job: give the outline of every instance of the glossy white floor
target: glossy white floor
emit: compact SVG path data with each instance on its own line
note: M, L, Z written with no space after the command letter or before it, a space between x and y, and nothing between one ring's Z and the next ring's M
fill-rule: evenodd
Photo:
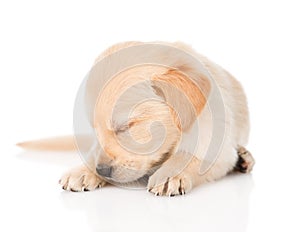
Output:
M278 231L282 230L299 231L297 209L299 209L299 189L295 188L298 184L297 163L281 160L281 156L271 146L253 150L257 157L257 164L252 175L231 175L217 182L204 185L183 196L170 198L166 197L157 197L143 190L124 189L112 186L108 186L93 192L76 193L63 191L57 183L61 173L80 162L79 157L74 153L55 153L21 152L16 149L6 150L4 159L1 166L2 191L0 201L3 212L1 226L11 231L113 231L151 231L156 230L163 231L194 231L198 230L209 231L254 231L269 230Z
M299 138L300 124L299 99L300 71L299 66L300 42L299 26L300 18L297 1L213 1L185 1L180 3L152 0L146 7L138 1L132 1L133 6L126 1L118 2L87 1L81 2L55 1L47 2L31 1L0 1L0 24L1 28L0 53L0 141L1 151L0 174L1 182L0 205L0 221L1 231L198 231L239 231L300 231L299 220L300 197L299 180ZM74 153L46 153L25 152L15 147L15 143L23 140L72 133L72 109L77 89L98 53L113 43L125 40L164 40L168 41L181 40L193 45L197 50L223 66L235 75L244 86L249 100L252 127L248 149L253 153L257 163L251 175L231 175L219 181L198 187L184 197L156 197L145 191L124 189L111 186L92 192L78 193L64 192L57 183L63 172L80 162L79 156Z

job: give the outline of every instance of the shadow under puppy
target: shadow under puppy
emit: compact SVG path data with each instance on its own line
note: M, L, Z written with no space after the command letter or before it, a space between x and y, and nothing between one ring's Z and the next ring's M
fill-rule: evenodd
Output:
M148 191L160 196L165 195L172 196L187 193L194 187L200 184L218 179L235 170L246 173L251 171L254 164L254 160L250 153L244 148L247 144L249 132L249 119L246 98L241 85L225 70L194 51L186 45L181 43L159 43L185 52L199 60L207 72L202 72L195 68L195 64L187 59L180 53L173 55L163 50L149 52L158 56L160 60L164 60L168 65L157 65L149 63L133 66L118 73L108 81L90 78L86 84L86 101L89 120L96 133L96 140L89 150L89 157L86 164L71 170L61 177L60 182L64 190L79 191L87 191L102 187L108 182L121 185L133 183L144 182L147 186ZM98 63L106 59L108 69L112 69L116 65L126 61L115 57L110 59L114 54L123 49L134 48L148 44L139 42L126 42L112 46L98 57L90 74L100 76L103 71L96 68ZM223 104L215 107L222 107L225 115L218 115L214 117L212 110L213 106L208 104L216 85ZM208 157L207 153L212 140L216 135L213 131L217 119L224 124L224 130L220 130L217 135L222 137L220 146L213 149L213 156ZM60 148L64 141L47 141L23 143L23 147L38 147L46 149L51 145ZM104 86L100 94L95 86L100 85ZM69 140L64 143L74 147ZM151 55L145 52L145 56Z

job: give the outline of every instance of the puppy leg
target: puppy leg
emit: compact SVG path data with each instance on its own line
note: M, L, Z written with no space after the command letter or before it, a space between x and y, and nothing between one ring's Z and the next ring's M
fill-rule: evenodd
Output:
M238 160L234 169L235 170L244 173L249 173L252 169L255 163L255 161L253 157L250 152L243 147L241 147L237 150L238 156Z
M93 190L97 188L102 187L104 186L106 182L95 173L92 172L87 166L83 165L81 166L73 169L63 175L59 182L64 190L75 191L75 192L82 191L86 191Z
M164 163L162 167L157 170L149 179L147 189L148 187L148 191L160 196L165 195L169 196L182 195L190 191L194 185L196 185L199 178L199 173L198 175L200 165L200 161L195 157L187 153L178 153L174 155L168 160Z
M205 161L201 160L196 157L191 155L188 153L177 153L164 163L162 167L157 170L149 179L148 184L148 191L160 196L165 195L169 196L180 195L184 194L188 192L194 187L201 184L219 179L223 177L234 168L235 163L237 159L225 159L221 157L206 171L202 173L201 170L201 165L203 165ZM223 153L228 154L233 157L232 152L234 152L234 149L230 149L231 153Z

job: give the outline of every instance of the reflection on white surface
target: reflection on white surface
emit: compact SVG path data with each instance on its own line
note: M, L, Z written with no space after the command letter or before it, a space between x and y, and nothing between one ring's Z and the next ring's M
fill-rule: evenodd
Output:
M4 225L9 225L12 231L24 230L39 231L147 231L217 231L243 232L247 230L249 210L249 199L254 185L251 175L237 174L232 174L218 181L200 186L184 196L172 197L158 197L143 190L126 189L109 185L95 191L78 193L62 191L57 182L62 173L80 162L79 158L75 153L23 152L15 156L7 156L7 163L12 163L19 174L4 178L3 186L10 190L3 192L4 196L0 200L3 200L2 206L7 209L6 214L9 220L4 220ZM11 170L9 166L4 166L3 173L7 173ZM3 199L13 199L7 202ZM16 218L19 223L14 223Z
M194 190L185 196L171 197L157 197L142 190L137 190L123 189L112 186L108 186L93 192L78 193L66 192L61 192L61 198L63 203L68 209L82 211L90 227L94 231L146 231L150 231L156 229L160 231L194 231L198 229L202 231L235 231L239 232L246 231L248 218L248 206L249 198L253 183L251 175L231 175L218 182L204 185Z
M237 174L232 174L218 181L200 186L184 196L172 197L158 197L143 190L126 189L109 185L95 191L78 193L62 191L57 182L62 173L80 162L79 156L74 153L28 152L23 152L15 156L11 156L8 162L13 163L17 170L23 170L22 175L15 176L3 183L11 190L4 193L14 200L10 216L11 220L4 223L12 223L12 230L26 229L50 231L136 231L203 231L207 232L214 231L222 231L241 232L246 231L248 222L248 208L251 191L254 185L251 175ZM14 223L14 218L18 218L19 223ZM10 202L3 202L9 208Z

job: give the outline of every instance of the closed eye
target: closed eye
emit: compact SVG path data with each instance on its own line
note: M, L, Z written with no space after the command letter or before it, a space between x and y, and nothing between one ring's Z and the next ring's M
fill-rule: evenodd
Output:
M116 134L126 132L129 128L133 126L135 124L132 122L127 122L125 123L124 123L120 125L116 125L114 128L115 128L115 132Z
M117 134L125 132L129 129L129 125L128 124L124 124L124 125L117 126L115 129L115 133Z
M131 120L127 122L120 125L116 125L114 126L114 130L116 134L125 132L130 128L141 121L142 121L141 119L137 120L138 119L131 119Z

